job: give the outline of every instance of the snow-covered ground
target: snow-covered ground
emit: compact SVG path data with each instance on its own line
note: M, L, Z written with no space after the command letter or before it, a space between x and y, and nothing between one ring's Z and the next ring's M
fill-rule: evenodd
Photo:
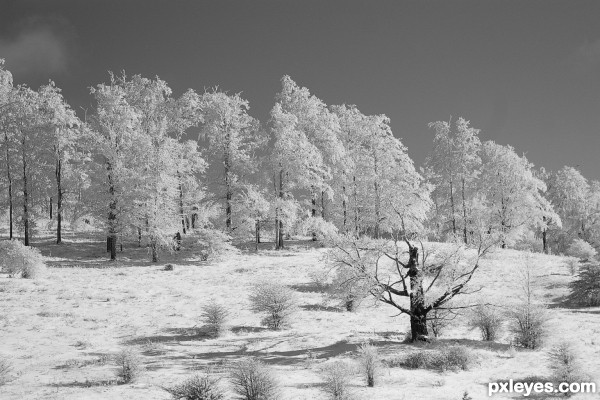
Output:
M354 313L347 312L312 283L310 273L326 268L323 259L326 250L303 242L292 243L287 250L276 252L266 243L259 253L247 251L217 263L199 261L193 248L187 247L177 254L164 256L159 264L149 263L144 249L126 247L116 263L107 262L101 240L90 236L88 240L68 238L63 246L51 245L49 239L40 245L51 266L45 276L38 280L13 279L0 275L0 353L10 359L18 375L14 381L0 388L1 399L170 399L169 394L160 388L179 382L207 365L226 379L228 363L245 356L257 356L273 368L283 387L284 399L326 399L322 387L322 370L329 361L341 359L356 363L356 348L369 340L377 346L384 359L398 359L416 347L402 342L409 326L407 316L395 316L395 310L383 305L375 307L365 303ZM434 371L384 367L376 388L367 388L361 375L353 377L356 398L363 400L437 399L460 400L466 390L473 399L487 399L487 382L549 375L546 349L559 340L568 339L580 353L585 370L595 382L600 383L600 308L573 309L565 306L563 300L572 279L564 257L499 250L485 258L472 284L483 289L469 296L499 305L509 306L519 295L521 288L520 272L526 263L531 266L538 295L551 308L550 335L544 349L536 351L509 350L510 335L506 331L498 342L489 344L480 340L478 332L468 329L464 319L457 319L442 338L430 346L459 343L469 346L477 356L477 364L467 371L438 373ZM253 284L265 279L283 282L296 290L301 306L290 328L280 331L268 331L260 325L261 317L250 311L249 292ZM137 383L125 385L104 384L114 378L116 367L108 358L129 345L140 350L147 371ZM214 339L199 335L201 306L213 298L231 310L230 329L224 336ZM497 398L520 398L517 394L493 396ZM166 263L174 264L174 271L163 271ZM598 394L572 398L597 398Z

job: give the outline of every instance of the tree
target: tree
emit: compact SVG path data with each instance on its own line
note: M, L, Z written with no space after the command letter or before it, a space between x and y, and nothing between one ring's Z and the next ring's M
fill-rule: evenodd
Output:
M401 141L393 136L389 125L390 121L385 115L364 116L355 106L333 106L332 109L340 120L341 132L340 136L345 150L335 174L336 188L341 193L339 209L341 216L339 225L342 231L349 232L351 226L355 236L370 230L376 238L385 232L391 233L398 229L406 232L419 230L430 204L428 186L423 184L422 177L416 172L414 165Z
M75 164L71 163L73 157L77 157L76 148L79 132L78 128L81 124L74 112L65 101L59 90L52 81L48 85L42 86L39 91L43 109L45 114L45 119L44 123L46 131L48 149L54 168L54 177L56 184L56 198L57 204L56 217L57 221L56 242L59 245L62 241L62 224L64 211L63 206L63 199L66 191L65 184L65 175L71 173L71 167Z
M91 118L90 125L92 130L88 132L90 141L94 144L96 154L100 157L105 173L101 188L107 188L99 193L105 194L105 205L102 209L102 214L106 215L107 239L107 248L110 252L110 260L116 260L116 245L118 236L128 223L127 218L131 216L135 194L134 189L139 186L139 176L136 171L139 161L144 155L144 150L139 148L143 140L141 127L141 116L135 108L127 102L126 92L115 76L111 74L110 84L100 84L90 90L97 103L95 113Z
M208 149L212 156L218 159L222 165L224 192L225 225L228 232L232 230L232 219L234 198L241 187L240 178L256 168L255 151L264 144L264 138L261 134L259 121L248 115L249 105L248 101L241 98L239 94L231 95L215 90L203 94L201 104L202 114L204 121L200 135L208 141L209 145Z
M566 166L555 173L547 174L547 180L549 188L548 195L550 201L562 221L562 229L558 229L551 231L552 240L558 248L558 250L564 252L570 243L575 238L580 238L589 241L588 218L594 214L592 207L594 196L587 179L576 169L572 167Z
M2 146L6 176L9 219L9 239L13 239L13 177L11 169L11 164L12 142L9 137L12 133L9 126L11 122L9 107L13 106L13 96L14 91L13 84L12 75L9 71L4 69L4 59L0 59L0 127L2 130Z
M275 210L275 224L276 250L284 247L283 236L284 228L290 226L291 211L296 208L292 191L298 189L309 189L319 182L327 172L323 167L323 163L321 155L317 148L310 142L303 131L298 128L298 118L292 114L285 112L279 103L276 103L271 112L271 145L270 164L272 173L273 187L276 193Z
M486 211L485 219L490 232L494 231L499 233L502 237L502 247L512 244L525 230L534 227L538 229L547 227L548 220L559 221L560 219L554 212L550 204L542 195L546 190L545 183L535 175L532 164L523 156L518 156L512 147L500 145L492 141L488 141L483 144L481 153L482 165L481 178L479 182L479 188Z
M311 196L311 217L316 217L318 208L317 201L320 196L320 216L325 220L330 217L326 211L326 203L332 200L334 194L331 185L334 170L338 169L339 163L343 160L345 151L340 135L340 124L338 116L329 110L324 102L310 93L307 88L299 86L287 75L282 78L282 90L277 94L276 99L284 111L293 115L297 118L297 129L304 133L306 138L317 150L321 156L321 163L320 168L324 173L313 182L310 188ZM315 233L312 240L316 240Z
M455 122L453 130L451 122L439 121L430 123L429 127L435 130L433 151L427 157L425 166L429 180L434 186L432 197L435 205L434 209L435 213L434 222L438 236L442 235L449 231L454 235L461 235L465 244L469 242L469 234L472 218L473 200L477 192L476 184L481 162L480 153L481 143L478 137L480 130L469 126L470 122L461 117Z
M478 240L475 250L468 250L464 245L456 244L430 252L422 242L417 243L404 239L404 244L398 240L375 240L367 238L358 239L346 236L341 238L330 253L337 268L336 272L345 286L345 290L353 291L354 295L370 296L376 301L386 304L409 316L411 328L411 341L417 341L428 335L427 322L428 314L433 310L441 310L456 307L448 304L457 295L468 293L470 281L480 266L481 259L496 242L494 237L479 231L477 235ZM408 298L408 306L404 300Z
M125 94L124 99L135 111L140 118L137 127L140 131L137 144L140 152L140 157L137 161L137 170L140 180L137 195L138 212L137 221L139 230L143 222L149 239L152 261L157 263L159 250L172 247L173 232L177 232L181 225L182 187L182 174L194 173L193 166L182 164L186 158L202 164L198 166L201 170L204 164L199 155L194 153L196 147L183 144L178 140L186 129L197 124L199 118L197 110L200 106L199 99L189 91L178 100L171 98L172 91L165 81L156 78L152 80L136 74L129 79L124 75L118 79L118 83L123 89Z
M43 131L44 117L39 94L26 86L19 86L14 93L13 104L11 112L14 144L18 160L19 177L21 185L21 197L22 211L21 218L24 234L24 244L29 247L31 234L31 229L34 224L35 210L31 205L34 200L47 186L42 173L46 166L44 160L41 156L41 149L38 143L43 143Z

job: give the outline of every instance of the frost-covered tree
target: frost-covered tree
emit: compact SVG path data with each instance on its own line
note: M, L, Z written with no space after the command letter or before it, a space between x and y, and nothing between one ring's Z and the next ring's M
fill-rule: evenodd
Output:
M249 103L238 94L231 95L216 90L203 94L201 101L202 116L204 120L200 136L208 141L208 150L210 154L210 161L220 169L219 187L224 189L217 189L217 197L224 202L225 220L225 226L228 231L233 229L232 220L234 204L244 183L244 177L256 169L257 163L256 151L264 144L265 138L260 127L259 121L248 114Z
M136 190L141 184L141 178L138 174L139 163L146 155L145 149L140 146L144 141L143 133L141 127L141 116L138 110L132 105L128 103L126 90L120 83L117 77L111 74L110 83L97 85L91 92L96 102L95 114L90 117L90 125L91 129L87 131L90 142L94 147L94 151L104 171L98 190L98 195L102 197L103 204L98 210L101 215L101 220L105 221L107 236L107 249L110 253L111 260L116 260L116 246L118 236L132 223L131 218L133 213Z
M432 197L434 204L432 222L438 237L442 237L449 233L462 236L464 243L468 243L470 227L472 223L473 202L477 192L477 178L479 174L481 159L479 154L481 146L479 135L480 130L470 126L470 122L461 117L455 123L440 121L430 123L429 127L435 131L432 150L426 159L425 168L429 180L434 186Z
M183 165L184 159L193 160L197 163L202 162L200 156L194 153L195 147L186 146L183 150L179 138L186 129L196 124L199 117L194 113L181 112L180 109L191 110L199 105L198 99L189 92L179 100L172 99L172 91L166 83L158 78L150 79L135 75L128 79L124 76L118 79L118 85L122 87L125 94L124 99L134 110L138 118L137 128L139 132L137 145L140 157L137 161L136 169L140 180L136 197L137 223L138 228L142 228L142 223L148 237L152 261L158 261L159 250L172 247L173 236L181 227L182 195L181 190L182 174L188 175L194 172L193 167Z
M54 167L53 176L56 186L56 220L57 224L56 233L56 243L60 244L62 240L62 228L64 209L63 199L67 190L66 180L73 180L73 175L78 175L74 169L76 160L79 156L78 151L78 141L80 133L79 127L81 123L63 97L59 88L51 81L48 85L42 86L39 91L44 117L45 142L44 146Z
M388 119L385 115L365 116L354 106L332 106L339 119L341 128L340 139L345 149L335 179L335 188L340 193L338 207L340 218L339 228L345 232L352 230L355 236L368 231L376 237L385 232L391 233L400 229L404 232L417 231L424 220L429 206L429 190L416 170L401 141L393 136Z
M297 200L294 196L294 191L305 190L310 190L320 183L327 171L324 167L321 154L316 146L309 141L306 135L298 126L298 118L292 114L284 111L279 103L276 103L271 112L270 128L271 138L269 163L272 171L273 187L277 197L274 203L275 219L275 234L276 250L284 247L284 229L290 229L297 210Z
M554 212L550 204L543 195L546 190L546 185L534 172L532 164L523 156L519 156L511 146L503 146L492 141L488 141L483 144L481 152L482 165L481 178L479 182L479 189L484 206L484 213L482 217L487 225L489 232L498 232L502 238L502 247L512 244L525 230L533 228L540 229L546 226L548 220L560 221L560 219Z
M323 173L311 186L311 217L317 217L317 210L320 209L321 218L325 220L329 218L326 205L333 199L332 180L334 171L339 168L339 163L343 160L345 151L340 135L340 124L338 116L329 110L324 102L310 93L307 88L299 86L287 75L282 78L282 90L277 94L276 99L281 106L283 111L294 115L297 119L296 128L302 132L308 140L320 152ZM317 203L320 197L320 208ZM313 234L313 240L317 238Z
M560 252L564 252L568 246L576 237L589 241L591 240L590 221L593 227L596 220L598 199L598 186L591 187L587 179L576 169L572 167L566 166L556 172L547 174L548 192L548 198L563 222L562 229L554 229L550 232L552 241Z
M14 206L13 187L14 181L12 167L12 159L13 147L12 136L14 132L9 128L13 122L10 106L12 108L14 100L13 95L14 91L12 75L9 71L4 68L4 59L0 59L0 138L2 145L2 154L3 176L6 180L6 202L8 206L9 226L9 239L13 239L13 212Z

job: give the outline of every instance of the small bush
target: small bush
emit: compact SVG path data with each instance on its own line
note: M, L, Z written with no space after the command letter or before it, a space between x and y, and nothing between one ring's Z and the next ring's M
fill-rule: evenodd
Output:
M578 271L579 269L579 259L578 259L574 257L570 257L566 262L567 267L571 275L575 275Z
M209 303L205 304L202 308L202 312L201 316L204 323L208 330L209 334L216 336L220 335L225 331L226 327L226 323L229 316L229 312L227 308L217 303L213 299Z
M281 329L289 323L290 317L297 311L297 303L295 293L287 287L276 283L262 282L254 286L250 297L251 303L251 308L254 312L266 314L261 323L271 329L276 330Z
M278 399L280 390L275 377L272 373L270 369L257 359L252 358L236 362L231 371L231 382L237 399L246 400L274 400Z
M592 260L596 256L597 252L589 243L582 239L575 239L569 246L566 253L567 255L578 258L584 262Z
M510 325L510 329L514 336L514 342L524 348L535 350L541 346L545 337L546 337L548 328L547 324L549 317L547 311L543 306L525 302L514 307L509 313Z
M330 271L327 269L321 269L312 271L308 274L312 284L320 291L324 292L328 290L330 285L329 281L329 277Z
M582 375L581 368L578 358L572 346L567 342L561 342L549 351L549 366L553 373L553 378L555 382L564 382L571 383L586 380Z
M223 390L220 386L218 378L214 378L208 373L204 375L195 375L174 386L162 388L166 391L169 392L174 400L178 400L182 399L189 400L223 400L226 398Z
M596 264L586 264L580 268L580 270L576 279L570 283L571 292L569 296L570 301L578 305L592 307L600 305L600 265Z
M413 352L406 356L402 363L403 366L413 369L434 369L442 371L453 370L467 370L473 362L474 357L470 350L463 346L456 345L454 346L448 346L433 350L421 350Z
M143 371L143 366L141 362L140 356L134 351L130 349L125 349L116 355L115 361L118 367L117 375L122 383L131 383L135 381L139 378Z
M201 229L198 234L200 237L198 244L202 247L200 251L201 261L218 261L223 259L230 255L238 254L240 250L233 246L231 236L221 231L213 229Z
M326 367L323 375L324 377L324 384L323 389L327 395L327 399L334 400L348 400L352 399L352 394L350 386L350 381L351 373L350 369L346 363L341 361L337 361L332 363Z
M21 242L17 240L11 240L7 241L0 241L0 254L2 254L0 261L0 269L11 276L20 276L24 278L34 279L40 276L45 270L45 264L43 258L38 249L32 247L26 246Z
M366 378L367 386L374 387L376 382L376 376L378 375L378 371L380 367L380 359L377 348L370 344L364 344L359 347L359 354L361 367L364 374Z
M498 339L502 328L503 322L502 316L494 307L479 305L473 309L470 316L469 325L474 329L478 329L480 332L482 340L487 341L494 341Z
M0 358L0 386L2 386L9 382L13 379L12 374L12 366L10 362L8 360Z
M173 265L171 264L167 264L166 266L165 264L164 271L173 271L174 269Z

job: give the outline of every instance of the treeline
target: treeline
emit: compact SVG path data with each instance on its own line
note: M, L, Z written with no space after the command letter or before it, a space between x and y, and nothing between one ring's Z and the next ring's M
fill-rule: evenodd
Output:
M329 106L285 75L268 120L263 123L249 115L249 102L238 95L214 90L199 93L190 89L177 98L164 80L110 74L108 83L97 84L91 91L95 105L81 121L52 81L36 90L12 83L12 75L0 64L0 133L2 164L0 200L10 239L21 234L27 246L40 221L52 219L59 244L65 220L76 230L87 223L105 230L111 259L116 259L118 243L128 239L150 247L153 261L158 260L159 252L172 246L174 234L200 230L221 230L213 236L274 240L276 248L283 248L286 237L295 233L309 234L315 241L337 232L358 236L409 235L426 232L432 239L471 242L477 231L500 234L504 246L525 246L562 251L577 237L597 246L600 233L600 184L588 181L575 169L566 167L555 173L538 170L511 147L479 140L479 132L464 119L429 124L434 134L433 149L422 169L417 170L400 140L393 135L386 115L365 115L354 105Z

